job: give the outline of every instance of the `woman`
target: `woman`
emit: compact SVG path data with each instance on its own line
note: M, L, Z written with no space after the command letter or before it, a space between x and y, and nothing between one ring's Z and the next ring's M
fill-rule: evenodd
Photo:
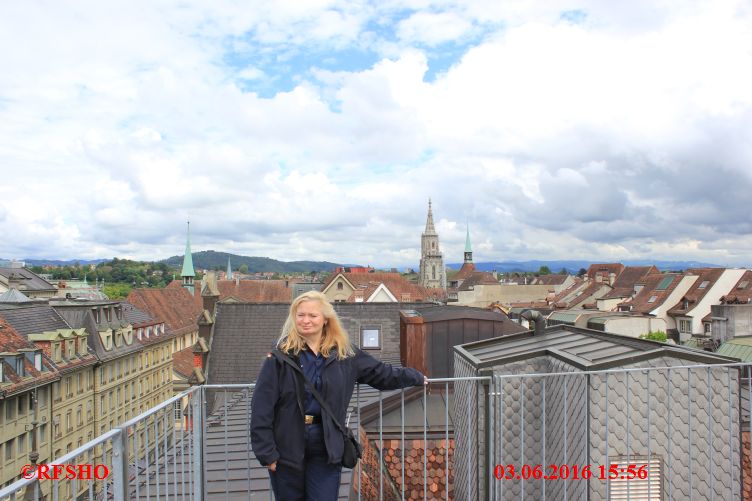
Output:
M285 355L291 357L321 394L338 421L344 426L346 410L356 382L368 384L377 389L386 390L426 384L427 380L419 371L409 368L394 368L375 359L352 345L332 306L321 292L311 291L298 296L292 303L277 346L278 352L267 356L257 379L252 401L251 437L253 450L260 463L268 468L276 501L328 501L337 499L345 438L305 385L299 372L279 358Z

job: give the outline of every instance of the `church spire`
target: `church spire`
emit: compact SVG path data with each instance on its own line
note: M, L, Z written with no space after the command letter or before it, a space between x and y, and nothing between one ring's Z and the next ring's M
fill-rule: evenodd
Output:
M232 275L232 271L230 257L228 254L228 258L227 269L226 274L227 280L232 280L233 276Z
M436 231L434 225L432 210L432 203L429 197L428 206L428 211L425 229L424 234L428 235L432 235L436 234Z
M194 286L193 282L195 277L195 271L193 265L190 243L190 222L187 222L187 234L184 258L181 274L183 284L193 295L194 291Z
M465 250L464 253L464 262L468 263L472 263L472 252L470 236L469 229L469 223L467 223Z
M429 288L446 288L446 281L445 268L443 262L443 257L439 245L439 237L435 229L434 225L431 200L429 199L428 211L425 230L421 237L421 253L420 268L418 282L421 286Z

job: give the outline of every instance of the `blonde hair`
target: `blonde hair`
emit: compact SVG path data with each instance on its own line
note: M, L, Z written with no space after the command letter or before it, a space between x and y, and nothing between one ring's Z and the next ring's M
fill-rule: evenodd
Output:
M308 301L316 301L320 306L325 322L323 327L320 351L324 357L328 357L332 350L336 350L337 358L341 360L354 354L347 331L343 328L333 307L324 294L317 291L308 291L295 298L290 307L288 316L282 328L281 335L277 343L278 348L285 352L291 352L296 355L307 346L305 339L296 329L296 318L297 310L301 303Z

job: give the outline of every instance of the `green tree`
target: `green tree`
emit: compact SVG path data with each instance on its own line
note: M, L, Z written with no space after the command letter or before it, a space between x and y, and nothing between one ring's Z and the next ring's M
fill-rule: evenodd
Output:
M133 288L130 285L122 283L115 283L113 284L107 284L103 287L102 291L108 298L113 300L120 299L125 299Z
M569 274L568 269L567 271L566 267L565 267L560 270L559 275L567 275Z
M666 332L660 331L651 331L641 335L640 338L655 341L666 342L667 338Z
M583 278L582 277L587 274L587 270L584 268L580 268L580 269L577 274L577 277Z
M550 268L548 266L544 265L541 265L538 272L539 275L546 275L551 274Z
M238 269L238 272L242 274L247 274L248 272L248 267L246 264L242 264Z

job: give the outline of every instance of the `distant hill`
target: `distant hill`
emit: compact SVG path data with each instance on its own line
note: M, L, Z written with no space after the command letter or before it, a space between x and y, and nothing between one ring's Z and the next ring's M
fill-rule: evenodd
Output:
M82 259L63 260L41 259L24 259L23 261L28 267L35 266L71 266L76 264L83 265L89 265L93 264L96 265L109 260L107 259L86 260ZM0 258L0 262L7 261Z
M564 267L570 274L576 274L580 268L588 269L593 262L577 260L531 260L533 261L483 262L479 262L475 263L476 269L483 271L491 271L495 270L500 273L517 272L537 272L541 266L546 266L550 269L552 273L559 273ZM639 260L621 260L620 262L627 266L647 266L654 265L662 271L678 271L690 268L721 267L721 266L714 264L691 261L661 261ZM450 263L446 266L453 269L459 269L463 263ZM597 261L600 263L604 261Z
M194 268L211 270L218 267L222 270L226 269L229 256L233 270L237 270L243 264L247 265L249 272L270 272L287 273L319 271L331 271L340 264L322 261L298 261L286 262L264 257L251 257L210 250L192 253ZM181 268L184 256L180 255L171 257L161 261L172 267Z

